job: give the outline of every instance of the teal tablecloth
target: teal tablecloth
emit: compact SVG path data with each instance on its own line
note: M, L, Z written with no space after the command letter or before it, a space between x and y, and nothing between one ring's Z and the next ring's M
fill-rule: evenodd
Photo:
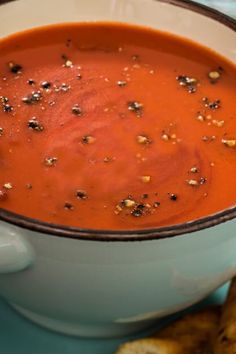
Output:
M236 18L236 1L234 0L201 0L197 1L195 0L195 1L215 8L221 11L226 13L231 16Z

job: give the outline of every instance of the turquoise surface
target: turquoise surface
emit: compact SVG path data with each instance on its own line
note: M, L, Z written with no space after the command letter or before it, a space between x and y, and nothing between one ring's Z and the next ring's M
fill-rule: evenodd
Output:
M128 337L120 339L98 340L74 338L72 337L60 335L56 333L48 331L30 322L17 313L4 301L0 299L0 353L3 354L113 354L118 346L123 342L135 338L135 337ZM203 302L191 308L188 312L206 305L206 304L221 303L225 297L227 286L225 286L217 291ZM161 327L165 323L173 319L173 317L163 320L154 328L147 332L138 334L136 338L144 336Z
M234 0L201 0L197 1L194 2L197 2L213 7L222 12L224 12L229 15L233 17L236 17L236 1Z
M13 310L5 301L0 299L0 353L3 354L110 354L114 353L119 344L130 339L135 337L129 337L121 339L101 340L81 339L60 335L46 330L28 321ZM224 11L232 16L236 16L236 2L227 0L212 0L206 1L202 0L198 2L204 3ZM226 286L218 290L203 302L189 310L190 311L210 303L220 303L224 300L227 289L227 286ZM164 320L151 330L145 333L142 333L136 336L137 337L142 337L161 327L165 323L173 319L173 317Z

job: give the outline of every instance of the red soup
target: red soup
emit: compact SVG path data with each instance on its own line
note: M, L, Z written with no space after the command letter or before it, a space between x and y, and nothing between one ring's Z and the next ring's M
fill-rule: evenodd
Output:
M236 66L209 50L189 41L174 36L149 29L120 24L101 23L97 24L72 24L52 26L24 32L2 39L0 45L0 207L25 216L52 223L98 229L138 229L171 225L201 218L234 205L236 200L236 107L235 103L236 81Z

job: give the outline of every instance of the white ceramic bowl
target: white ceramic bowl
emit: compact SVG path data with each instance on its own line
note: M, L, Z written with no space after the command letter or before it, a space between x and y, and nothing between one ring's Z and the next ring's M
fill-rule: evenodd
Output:
M155 319L177 311L197 302L230 278L236 273L236 207L207 218L173 227L139 232L108 232L83 230L44 223L0 210L0 293L18 310L28 318L48 328L72 335L93 336L116 336L133 332L146 326ZM5 36L11 33L36 26L72 21L99 20L119 21L145 25L188 37L214 49L236 63L236 22L216 12L187 1L177 0L162 1L144 0L19 0L6 3L0 6L0 35Z

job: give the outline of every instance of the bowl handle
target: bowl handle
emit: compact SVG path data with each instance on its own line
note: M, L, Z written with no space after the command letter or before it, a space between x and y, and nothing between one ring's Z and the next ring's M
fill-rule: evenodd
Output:
M34 253L32 248L28 241L21 235L19 229L11 225L7 224L0 223L0 274L7 273L11 273L23 270L32 264L34 259Z

